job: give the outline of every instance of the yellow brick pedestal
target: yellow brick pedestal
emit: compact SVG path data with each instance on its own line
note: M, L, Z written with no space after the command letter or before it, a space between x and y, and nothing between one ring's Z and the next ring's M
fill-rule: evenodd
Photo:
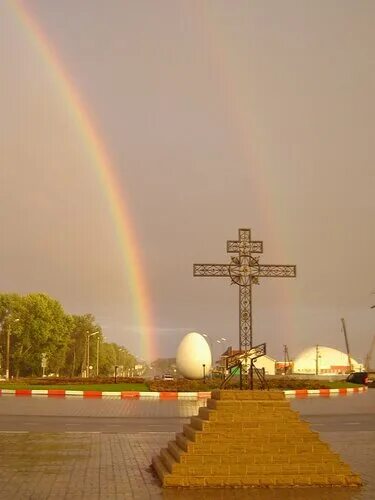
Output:
M350 467L342 462L338 454L332 452L327 444L321 441L317 432L310 430L309 425L300 418L298 412L292 410L283 392L261 391L213 390L206 407L200 408L198 416L191 417L191 423L183 425L183 433L176 433L176 440L168 442L168 447L162 449L159 456L153 457L152 464L164 487L268 487L315 486L361 486L361 478L351 471Z

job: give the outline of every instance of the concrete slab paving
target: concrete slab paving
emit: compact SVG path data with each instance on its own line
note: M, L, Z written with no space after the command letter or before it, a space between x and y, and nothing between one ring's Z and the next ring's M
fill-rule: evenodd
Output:
M203 499L237 498L271 499L342 500L373 499L375 491L372 475L372 467L375 450L375 442L363 454L364 446L371 437L368 432L358 436L355 443L351 442L348 433L328 433L324 435L343 456L361 471L365 480L365 487L360 490L332 489L250 490L203 490L185 491L181 490L163 491L150 468L150 457L159 451L173 437L173 433L147 433L125 434L91 433L7 433L0 435L0 496L3 500L86 499L172 499L176 498Z

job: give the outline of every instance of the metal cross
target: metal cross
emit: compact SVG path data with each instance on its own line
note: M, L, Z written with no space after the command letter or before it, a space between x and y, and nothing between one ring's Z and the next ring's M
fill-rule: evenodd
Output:
M263 253L263 242L259 241L251 241L251 233L250 229L239 229L239 237L237 241L227 240L227 252L239 254L236 256L232 256L230 264L194 264L194 276L203 277L230 277L232 284L239 284L239 348L241 352L253 348L252 319L252 284L259 284L259 277L296 277L296 266L292 265L263 265L259 264L259 256L253 257L252 254L258 254Z

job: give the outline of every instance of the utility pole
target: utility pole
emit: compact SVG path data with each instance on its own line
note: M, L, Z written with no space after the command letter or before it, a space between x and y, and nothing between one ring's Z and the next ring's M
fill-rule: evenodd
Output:
M348 359L348 363L349 373L353 371L353 370L350 353L349 344L347 335L346 326L344 318L341 318L342 326L345 340L346 348Z
M7 335L6 354L6 372L5 376L6 380L9 380L9 371L10 353L10 324L8 324L7 327Z
M316 375L320 374L319 373L319 345L316 345Z
M89 351L90 337L99 333L99 331L96 331L92 333L89 333L89 331L86 331L87 341L87 355L86 374L86 378L88 378L90 373L90 364Z
M96 359L97 357L96 362L96 376L100 375L99 374L99 347L100 343L99 345L100 339L98 335L97 340L97 351L96 355L97 353Z
M289 370L290 364L289 356L288 351L288 346L286 345L283 346L284 350L284 374L285 376L288 370ZM288 369L287 367L288 365Z
M6 372L5 376L6 380L9 380L10 370L10 342L11 330L11 326L10 328L11 321L10 317L8 317L9 323L8 321L7 330L7 335L6 354ZM13 320L13 322L17 322L20 320L17 318Z

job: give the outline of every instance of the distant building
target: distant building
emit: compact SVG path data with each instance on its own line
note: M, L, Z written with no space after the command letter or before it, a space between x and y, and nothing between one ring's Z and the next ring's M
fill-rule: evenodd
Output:
M275 375L276 371L276 360L267 355L260 357L253 361L257 369L261 369L264 368L266 375ZM220 357L219 364L223 370L226 365L226 357L241 353L240 350L235 350L231 348L233 347L229 347Z
M279 374L287 374L291 373L293 365L293 362L291 361L276 361L276 373Z
M313 346L304 350L294 359L292 372L295 374L312 374L325 375L344 374L350 371L349 363L347 354L336 349L324 346ZM351 357L351 369L354 371L359 371L363 370L363 366Z

